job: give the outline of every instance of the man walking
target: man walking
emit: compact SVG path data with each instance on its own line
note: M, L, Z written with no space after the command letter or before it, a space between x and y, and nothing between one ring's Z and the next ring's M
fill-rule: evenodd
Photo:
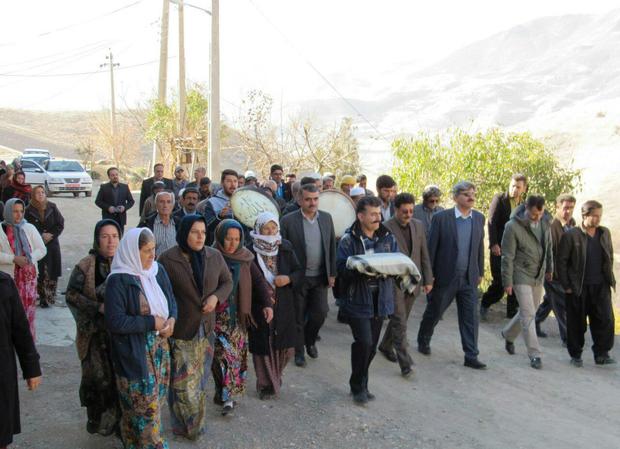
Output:
M588 320L592 337L594 358L597 365L609 365L617 362L608 355L614 344L614 318L611 299L611 288L615 288L615 279L613 271L613 251L611 235L609 229L600 225L603 209L602 203L590 200L584 203L581 208L582 223L580 227L575 227L566 232L560 241L558 259L558 276L566 294L567 314L567 343L572 366L583 367L583 362L581 357Z
M314 184L306 184L301 187L301 209L284 216L281 220L281 236L292 243L296 257L305 269L305 277L303 282L297 290L298 295L297 310L298 341L295 350L295 362L297 366L305 366L304 345L308 354L312 358L318 358L318 351L316 347L316 341L319 331L325 320L328 310L328 304L327 299L328 289L334 286L336 274L336 243L334 227L331 215L323 211L319 211L319 190Z
M396 194L396 183L393 178L388 175L382 175L377 178L376 183L377 192L382 204L381 205L381 211L384 222L385 221L389 220L394 213L394 207L393 200Z
M483 295L480 308L480 316L483 321L487 319L490 306L501 300L505 292L501 279L501 243L505 226L511 216L512 211L522 202L522 198L527 189L527 178L521 174L514 174L511 179L508 192L496 194L492 200L489 210L489 218L488 225L490 252L490 263L492 278L492 282L485 293ZM514 294L509 294L507 300L507 317L511 318L516 314L518 305Z
M395 211L395 216L383 224L393 234L402 253L411 258L422 274L422 280L411 295L397 287L395 294L394 312L391 316L379 348L381 352L389 361L394 362L398 361L403 377L407 377L412 374L413 361L408 351L407 328L407 322L414 302L421 289L426 295L432 290L433 278L430 258L428 251L426 235L422 222L413 218L414 202L414 196L408 193L401 193L396 196L394 201Z
M224 169L221 174L221 189L214 195L210 197L207 201L204 213L207 224L207 245L211 245L214 240L215 227L223 220L229 218L234 218L230 202L232 195L238 187L238 176L236 171L231 169Z
M559 280L557 258L559 243L563 234L575 226L575 221L573 218L573 212L576 202L575 196L564 194L556 198L556 215L551 224L551 232L554 266L553 280L544 282L545 292L543 300L536 313L535 321L537 337L542 338L546 338L547 334L542 331L541 324L553 310L558 325L560 337L565 347L566 345L566 300L565 293Z
M284 173L283 168L280 164L275 164L270 167L270 179L276 183L275 198L282 199L280 200L286 201L286 186L283 181Z
M422 196L423 200L422 204L419 204L414 207L413 218L421 221L425 228L427 235L429 230L433 215L445 209L440 205L442 193L438 186L434 185L429 185L424 188Z
M544 217L545 199L540 196L529 196L524 204L518 207L505 227L501 244L502 249L501 264L502 283L508 295L515 295L519 305L518 312L504 328L501 333L505 341L506 351L511 355L515 353L514 341L522 331L523 337L526 345L531 367L537 369L542 369L541 352L535 328L535 315L543 295L543 282L552 280L553 265L552 242L549 221Z
M356 221L340 240L337 255L338 278L347 286L340 300L340 311L351 328L354 341L351 346L351 359L352 371L349 382L351 394L355 403L363 405L376 397L368 389L370 363L374 358L381 331L383 320L394 312L394 280L390 277L367 276L346 267L349 256L378 253L391 253L399 251L395 238L382 223L380 198L367 196L360 199L356 207Z
M431 354L430 342L434 329L443 313L456 297L459 327L463 350L465 354L464 365L474 369L486 369L486 365L478 360L478 339L477 288L484 274L484 216L473 208L475 201L475 187L471 182L463 181L455 185L452 192L456 206L438 213L433 218L428 241L429 251L434 279L433 289L428 297L428 301L418 333L418 352L427 355Z
M113 219L120 227L121 231L123 231L127 221L127 212L135 203L131 193L127 184L120 183L119 170L115 167L110 167L107 171L109 182L101 185L99 191L95 200L95 204L102 210L102 219Z
M162 181L165 185L165 189L171 191L173 190L172 180L164 178L164 165L160 163L156 163L154 167L154 176L146 179L142 182L140 198L139 205L139 214L142 215L144 204L146 200L152 193L152 186L154 182L158 181Z

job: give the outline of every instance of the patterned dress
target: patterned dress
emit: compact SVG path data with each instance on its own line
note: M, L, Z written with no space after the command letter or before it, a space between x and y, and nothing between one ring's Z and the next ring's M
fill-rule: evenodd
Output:
M30 330L34 341L36 342L35 317L37 293L37 278L36 267L33 263L22 267L15 265L14 272L14 280L17 286L28 321L30 326ZM15 239L13 226L7 226L6 233L11 248L15 253ZM23 244L30 245L26 240Z
M121 435L125 449L168 449L169 445L163 438L162 433L161 412L164 406L168 390L170 370L170 349L167 339L159 337L154 331L146 332L146 353L148 373L147 378L136 380L130 380L117 374L117 386L122 413L122 418L120 424ZM141 295L140 300L144 315L151 314L145 298Z

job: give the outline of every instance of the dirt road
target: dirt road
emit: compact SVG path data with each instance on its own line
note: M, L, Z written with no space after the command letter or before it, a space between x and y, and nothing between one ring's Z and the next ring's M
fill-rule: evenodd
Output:
M196 444L173 437L169 431L168 414L164 412L165 428L172 448L380 448L477 449L520 448L525 449L620 448L620 368L595 367L590 353L584 353L585 366L581 369L570 367L566 350L561 347L555 322L552 317L544 324L551 337L542 341L544 370L530 369L522 340L516 342L517 355L508 356L498 331L504 321L498 305L491 313L491 322L480 325L480 358L490 366L488 371L480 372L464 368L454 305L438 326L432 344L433 354L430 358L414 352L416 374L409 380L402 379L397 367L379 355L371 367L369 388L378 398L366 407L354 406L348 394L349 350L352 340L349 328L335 321L336 308L332 306L318 347L320 355L303 369L290 365L286 370L282 394L278 400L259 401L253 387L253 367L249 371L248 391L233 416L222 418L216 406L208 406L209 432ZM80 369L73 341L75 328L63 297L54 308L37 310L38 343L44 375L42 387L34 393L21 389L23 434L16 436L14 449L101 449L122 447L118 439L89 435L85 429L85 411L79 407L78 393ZM53 198L66 218L66 229L61 239L64 272L60 288L63 292L70 268L85 254L91 243L93 226L100 215L91 198ZM416 304L409 325L409 340L414 343L424 304ZM138 223L135 208L129 224Z

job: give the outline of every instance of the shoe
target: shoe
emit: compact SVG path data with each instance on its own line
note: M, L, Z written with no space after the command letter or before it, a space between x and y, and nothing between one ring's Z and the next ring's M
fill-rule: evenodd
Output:
M541 329L540 324L538 322L535 324L537 337L542 338L548 338L548 334Z
M384 350L386 349L379 348L379 350L384 357L389 361L393 363L396 363L397 361L397 357L393 350Z
M425 355L431 355L431 350L430 345L424 344L419 344L418 347L418 352Z
M480 308L480 320L484 322L487 322L488 320L488 316L489 308L481 305Z
M274 397L275 393L271 387L266 387L268 388L264 388L260 389L259 394L259 399L262 400L266 400L270 399Z
M406 378L410 377L413 373L413 371L412 367L406 367L401 369L401 373L402 377Z
M577 358L573 357L574 358L571 358L570 364L574 366L579 368L583 367L583 361L581 358Z
M503 331L501 331L501 335L503 339L504 337L505 343L505 348L508 353L508 354L513 355L515 354L515 349L514 342L512 342L508 341L504 335Z
M600 365L608 365L617 364L616 360L607 355L605 356L596 356L595 359L595 364Z
M532 358L531 359L530 366L535 369L539 369L538 370L542 369L542 361L540 357L534 357Z
M299 367L305 367L306 365L306 361L303 353L298 353L300 354L295 354L295 365Z
M224 405L221 412L222 416L226 416L232 412L234 408L234 402L232 401L227 401Z
M306 351L309 356L310 357L314 359L318 358L318 351L315 345L311 345L306 347Z
M487 369L487 365L481 362L476 358L477 359L468 359L466 358L464 362L464 366L474 369L481 370L485 370Z
M42 308L49 308L50 306L47 302L43 301L40 301L39 307L40 306Z
M363 392L353 394L353 400L356 404L361 405L365 405L369 400L368 395L365 391L361 391Z
M99 428L99 424L94 421L90 420L87 421L86 429L89 434L93 434L97 433Z
M366 390L366 394L368 401L372 401L376 399L376 396L368 391L369 390Z

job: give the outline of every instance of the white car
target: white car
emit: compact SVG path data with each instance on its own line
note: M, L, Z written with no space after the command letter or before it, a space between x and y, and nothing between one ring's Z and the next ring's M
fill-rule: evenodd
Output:
M26 175L26 182L32 185L43 185L46 189L48 196L58 193L72 193L76 197L83 191L88 198L92 195L92 179L79 162L74 160L61 160L53 159L47 160L42 166L32 160L26 159L22 159L22 169Z

